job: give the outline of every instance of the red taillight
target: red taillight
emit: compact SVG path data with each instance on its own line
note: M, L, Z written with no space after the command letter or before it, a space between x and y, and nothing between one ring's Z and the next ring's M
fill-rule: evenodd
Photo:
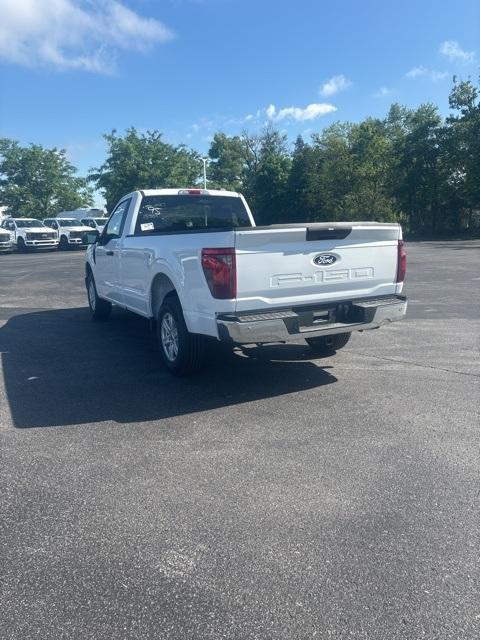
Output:
M221 299L231 299L236 297L236 271L235 248L208 248L202 250L202 267L211 293L214 298Z
M178 195L209 195L208 191L204 189L182 189L178 191Z
M405 243L402 239L398 241L397 266L397 273L396 282L400 283L404 281L406 274L406 260L407 260Z

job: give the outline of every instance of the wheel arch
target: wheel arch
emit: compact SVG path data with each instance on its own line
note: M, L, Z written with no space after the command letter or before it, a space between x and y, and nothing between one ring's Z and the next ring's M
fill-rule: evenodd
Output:
M177 289L170 277L163 273L157 273L152 281L150 289L150 309L152 317L156 318L159 310L164 301L167 296L174 295L178 298L181 304Z

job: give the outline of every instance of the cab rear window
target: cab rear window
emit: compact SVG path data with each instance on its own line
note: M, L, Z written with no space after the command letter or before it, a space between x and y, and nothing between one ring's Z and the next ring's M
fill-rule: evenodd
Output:
M239 197L194 195L166 195L164 196L144 196L140 207L135 230L135 235L145 235L153 233L170 232L185 232L206 229L220 229L252 226L243 202Z

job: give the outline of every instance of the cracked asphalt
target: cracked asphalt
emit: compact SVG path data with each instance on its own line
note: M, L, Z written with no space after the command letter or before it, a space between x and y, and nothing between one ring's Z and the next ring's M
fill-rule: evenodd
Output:
M116 309L109 323L98 325L90 322L83 285L83 254L78 252L0 256L0 639L53 639L255 639L476 640L480 635L480 494L479 427L480 241L409 243L407 286L409 309L406 320L378 330L355 335L345 349L332 357L314 358L305 345L273 346L229 354L216 349L209 365L198 377L175 380L161 369L146 321Z

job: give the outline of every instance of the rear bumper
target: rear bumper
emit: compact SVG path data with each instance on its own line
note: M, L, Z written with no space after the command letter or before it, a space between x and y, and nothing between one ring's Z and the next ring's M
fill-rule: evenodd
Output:
M373 329L404 318L407 310L407 301L405 296L395 295L380 298L338 302L311 307L302 307L272 311L220 315L217 319L218 333L220 340L240 344L293 341L299 338L308 338Z

